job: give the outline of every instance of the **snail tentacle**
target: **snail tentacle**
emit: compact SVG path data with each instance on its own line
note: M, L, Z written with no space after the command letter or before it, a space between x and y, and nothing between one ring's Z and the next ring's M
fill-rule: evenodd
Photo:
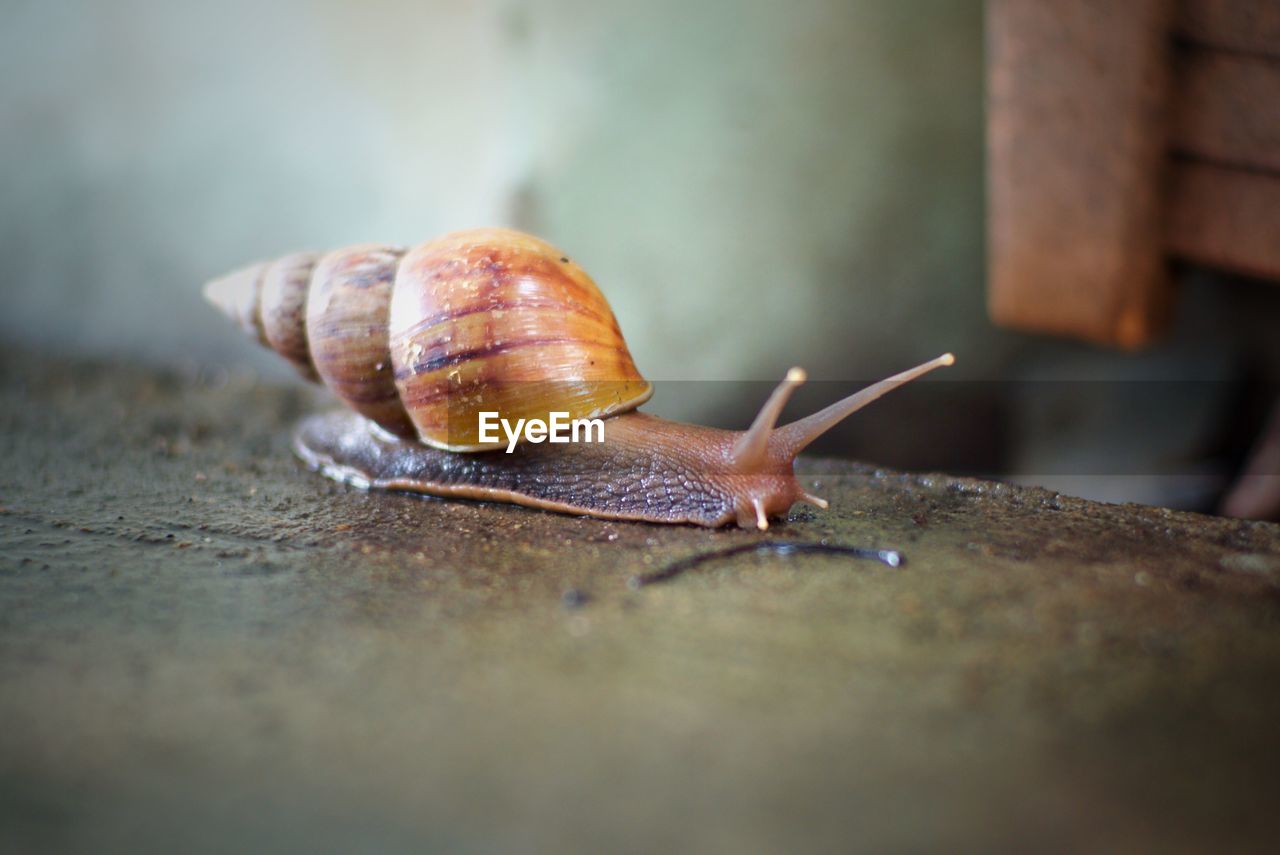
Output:
M769 438L775 427L782 411L795 389L804 383L807 377L803 369L794 367L788 371L783 381L776 387L760 410L752 424L735 445L732 452L733 466L747 472L759 466L767 454Z

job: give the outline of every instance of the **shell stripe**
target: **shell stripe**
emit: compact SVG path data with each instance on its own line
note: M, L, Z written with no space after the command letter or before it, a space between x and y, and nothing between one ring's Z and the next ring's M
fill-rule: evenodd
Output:
M467 350L452 354L447 354L430 358L398 369L395 374L397 381L417 375L427 374L474 360L479 360L525 347L558 344L583 344L582 340L566 337L537 337L505 342Z
M498 311L502 312L524 310L555 310L562 314L570 314L590 319L607 329L613 330L617 321L610 321L588 307L581 304L567 304L549 299L529 299L527 300L502 300L491 302L479 301L438 313L420 321L405 331L404 337L416 337L435 326L445 324L467 316L485 312Z

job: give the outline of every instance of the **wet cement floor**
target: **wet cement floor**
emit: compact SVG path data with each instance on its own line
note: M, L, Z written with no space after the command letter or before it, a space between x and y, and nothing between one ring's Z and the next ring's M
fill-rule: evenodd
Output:
M288 425L322 400L306 390L265 388L244 377L176 376L4 352L0 382L0 851L466 851L842 851L868 849L1198 850L1215 843L1241 850L1270 848L1280 827L1280 527L1134 506L1106 506L1031 489L822 460L802 464L831 510L802 509L767 534L602 522L502 506L361 493L305 471L288 451ZM637 590L627 580L695 555L770 538L901 549L904 567L834 555L746 551Z

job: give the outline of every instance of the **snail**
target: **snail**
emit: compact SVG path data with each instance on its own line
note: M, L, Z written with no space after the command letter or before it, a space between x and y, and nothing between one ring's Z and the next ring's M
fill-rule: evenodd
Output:
M791 369L745 432L672 422L636 411L654 389L637 371L609 305L587 272L556 248L525 233L498 228L457 232L408 248L367 244L326 253L301 253L244 268L207 284L206 297L252 336L293 363L304 377L327 385L351 410L309 417L296 430L293 449L311 468L359 486L501 502L608 519L765 528L800 500L825 509L827 502L804 491L792 469L796 455L827 430L877 397L955 359L949 353L877 383L806 418L779 427L776 422L793 391L806 379L803 370ZM561 415L605 420L604 441L553 444L524 441L509 454L480 429L478 415L495 411L511 421Z

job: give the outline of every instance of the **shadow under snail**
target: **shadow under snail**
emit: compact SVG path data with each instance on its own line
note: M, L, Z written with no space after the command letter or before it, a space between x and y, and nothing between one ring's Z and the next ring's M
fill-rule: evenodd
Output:
M800 451L847 416L894 388L954 360L949 353L882 381L805 418L777 427L782 408L806 375L797 367L789 371L746 431L730 431L669 421L635 411L653 392L634 365L611 309L588 274L551 244L520 232L494 228L457 232L407 249L382 245L355 246L328 253L300 253L245 268L206 285L206 297L262 343L291 361L307 379L324 383L353 410L308 417L295 431L294 449L307 464L334 478L360 486L493 501L609 519L764 528L800 500L825 508L826 501L806 493L794 475L793 461ZM481 438L479 412L497 412L511 422L565 413L569 419L607 418L603 442L521 444L511 453Z

